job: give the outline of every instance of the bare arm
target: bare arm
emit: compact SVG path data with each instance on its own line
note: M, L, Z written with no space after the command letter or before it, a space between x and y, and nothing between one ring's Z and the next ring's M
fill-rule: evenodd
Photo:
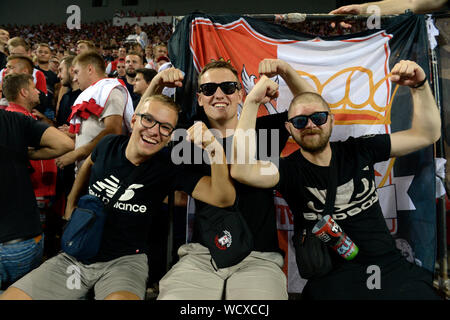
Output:
M205 176L200 179L192 193L192 197L206 203L219 207L227 207L233 205L236 195L233 183L230 176L226 158L222 145L219 143L208 129L204 123L200 122L196 122L192 127L188 129L188 133L189 139L207 151L210 159L211 167L211 176Z
M242 183L261 188L267 188L275 186L279 180L279 175L278 168L272 163L268 161L262 161L256 160L256 143L255 130L258 108L259 104L267 102L278 95L278 86L272 81L267 78L279 75L283 78L294 96L304 92L316 92L316 90L305 80L285 61L278 59L265 59L259 63L259 73L263 76L248 95L243 106L243 111L236 130L233 141L233 163L231 166L231 174L233 178ZM245 143L249 137L249 144Z
M158 73L152 80L150 84L142 96L139 104L144 101L149 96L157 94L161 94L165 86L166 87L181 87L184 76L181 70L174 68L170 68L165 70Z
M74 183L70 192L67 199L66 207L64 217L65 220L69 220L73 211L76 207L78 201L81 196L83 191L87 188L93 163L89 155L83 164L80 169L75 179Z
M260 75L265 75L270 78L276 75L280 75L284 80L288 86L294 97L295 96L304 92L316 92L316 90L294 70L291 65L284 61L279 59L265 59L260 62L259 67L259 71Z
M29 158L33 160L46 159L52 159L62 155L74 149L74 143L72 139L71 139L54 127L48 127L44 132L41 138L40 143L41 149L29 149L28 154Z
M366 14L371 13L366 10L371 6L378 6L381 15L397 14L401 14L409 9L415 13L425 13L432 12L442 7L448 0L385 0L383 1L369 2L362 4L347 5L336 9L330 12L330 14Z
M256 160L256 136L255 128L258 109L260 104L268 102L271 99L277 97L278 93L278 85L264 75L253 88L247 97L243 106L243 109L233 139L233 161L230 172L232 177L240 182L254 187L265 188L273 187L279 182L279 174L278 169L273 162Z
M83 160L90 155L92 151L98 143L102 138L109 134L122 134L122 127L123 117L118 115L113 115L105 118L104 119L105 128L92 140L87 144L80 147L72 151L57 159L56 163L58 167L63 168L68 165L79 161Z
M441 134L441 125L440 114L428 83L427 81L424 85L416 89L411 88L412 99L414 107L412 125L410 129L391 134L391 157L398 157L416 151L436 142L439 138ZM396 64L392 70L391 80L401 85L414 86L424 80L426 75L421 67L412 61L402 60L400 63Z

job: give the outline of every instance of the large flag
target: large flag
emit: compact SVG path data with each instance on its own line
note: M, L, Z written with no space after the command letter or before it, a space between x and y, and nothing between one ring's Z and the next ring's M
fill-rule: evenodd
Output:
M185 17L178 25L169 43L170 58L174 66L184 71L186 76L184 88L178 89L176 97L182 106L185 121L190 122L197 114L196 90L198 74L207 62L221 59L229 62L237 69L242 83L247 93L252 89L258 76L258 63L265 58L278 58L286 61L326 99L335 117L335 125L331 140L344 140L351 136L394 132L406 129L411 125L412 107L409 88L395 86L389 79L390 70L399 60L406 59L417 61L429 76L428 45L424 17L420 15L406 14L393 18L384 28L345 36L321 38L299 33L282 26L243 16L213 16L201 14L193 14ZM436 244L435 180L433 150L432 146L401 158L394 158L374 166L380 202L387 225L399 248L411 263L415 263L434 272ZM288 277L288 292L300 292L306 281L299 277L291 240L293 229L292 212L278 192L275 198L280 245L286 253L285 270ZM285 111L293 96L281 77L274 77L280 86L280 98L260 106L258 116ZM298 148L291 140L281 154L286 155Z

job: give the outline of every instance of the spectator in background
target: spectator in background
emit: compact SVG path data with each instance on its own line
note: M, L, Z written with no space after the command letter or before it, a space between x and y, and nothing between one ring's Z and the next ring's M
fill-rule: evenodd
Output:
M157 64L158 58L162 57L163 56L167 57L168 56L168 52L167 45L163 44L159 44L153 47L153 60L144 67L149 68L156 70L157 71L158 71L158 67Z
M96 50L96 46L95 46L94 42L93 42L89 40L79 40L77 43L76 50L76 54L78 55L82 53L84 53L91 50Z
M60 60L56 55L52 55L52 56L49 62L49 69L56 74L58 74L59 62Z
M139 24L136 24L135 27L135 32L138 36L137 40L140 45L141 45L142 49L144 49L147 47L148 43L148 37L146 33L144 32Z
M136 94L134 94L134 88L133 88L135 80L136 74L136 70L144 67L143 63L143 59L141 55L138 53L133 51L128 53L125 60L125 67L126 75L125 84L128 90L131 95L133 100L138 98Z
M74 80L78 83L79 87L83 92L79 95L72 107L72 113L70 117L70 133L76 134L75 141L75 150L72 151L56 159L56 163L59 168L63 168L70 164L75 163L76 171L80 168L85 159L89 156L96 145L103 137L109 134L121 134L130 132L130 123L133 112L133 108L132 101L125 87L116 79L105 78L105 64L103 59L96 51L89 51L77 56L72 62L74 74Z
M153 59L153 46L150 44L146 46L145 51L144 63L146 64L150 63Z
M25 55L10 55L7 60L7 64L4 73L5 76L9 74L28 74L33 75L33 73L36 69L33 68L33 63L30 57ZM47 98L46 94L37 88L37 82L36 87L39 92L40 103L35 107L35 115L45 120L51 124L51 122L43 113L47 108ZM43 77L43 75L41 71L36 71L41 73ZM45 84L45 76L43 80Z
M117 70L115 72L115 76L119 79L125 82L126 80L126 72L125 59L119 59L118 62L117 66Z
M117 50L117 57L115 57L115 60L108 63L106 70L106 73L109 75L116 71L118 62L121 59L125 59L126 57L127 51L125 47L121 47L118 49L113 49L113 56L115 55L114 51Z
M9 33L7 30L3 29L0 28L0 70L4 68L6 65L6 60L8 55L7 52L7 44L9 40Z
M11 55L20 55L27 56L31 58L31 53L30 48L26 41L18 37L13 37L8 42L8 50ZM42 71L36 70L38 69L33 68L31 72L33 76L36 87L39 90L43 93L46 99L47 93L47 86L45 76ZM2 82L2 78L5 74L5 68L0 73L0 82ZM39 108L40 112L44 112L44 109ZM43 107L47 104L46 100ZM41 99L41 104L43 102Z
M134 93L136 97L133 101L134 110L135 109L140 101L141 97L145 92L153 78L157 73L155 70L151 69L144 68L140 68L136 70L136 75L134 85Z
M48 103L47 108L44 113L48 119L55 119L55 105L54 101L55 91L55 87L59 81L58 82L57 74L50 69L51 49L49 45L45 43L40 43L37 47L36 52L37 64L35 68L43 72L45 76L46 80L47 88L47 95Z

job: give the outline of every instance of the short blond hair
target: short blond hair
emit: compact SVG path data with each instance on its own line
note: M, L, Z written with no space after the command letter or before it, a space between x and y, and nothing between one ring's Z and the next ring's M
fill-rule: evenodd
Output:
M140 113L143 107L146 103L150 101L155 100L162 103L177 112L177 115L181 110L178 104L171 98L167 96L160 94L155 94L157 95L152 95L146 98L138 104L137 109L136 107L135 114Z
M72 66L79 64L84 67L88 65L93 65L98 74L105 74L106 70L105 63L102 57L97 52L93 51L89 51L76 56L72 62Z

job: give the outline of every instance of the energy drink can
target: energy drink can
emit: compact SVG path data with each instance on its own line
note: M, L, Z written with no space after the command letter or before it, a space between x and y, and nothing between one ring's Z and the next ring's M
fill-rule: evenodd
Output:
M341 228L331 217L330 215L326 215L320 220L316 224L313 228L312 231L316 236L333 249L342 257L347 260L351 260L355 258L359 251L357 246Z

